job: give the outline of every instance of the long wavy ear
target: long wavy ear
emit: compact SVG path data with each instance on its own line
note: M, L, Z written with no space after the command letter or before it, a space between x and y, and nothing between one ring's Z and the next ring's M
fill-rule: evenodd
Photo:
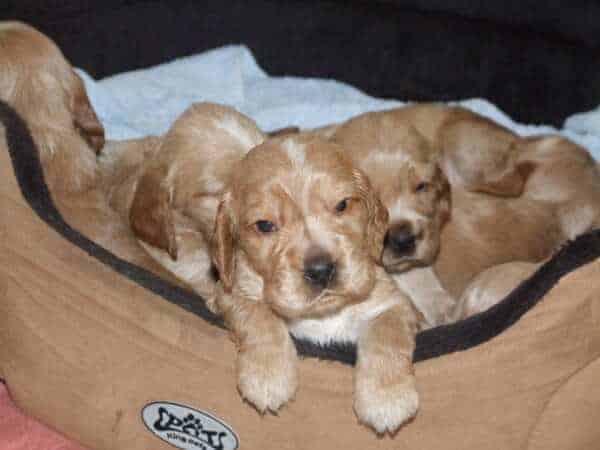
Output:
M234 249L236 224L233 215L231 194L227 191L223 196L218 208L212 242L212 260L219 273L219 278L225 292L231 292L233 286L235 266Z
M176 261L178 252L172 208L172 190L165 178L166 171L158 168L152 168L145 173L139 181L129 213L130 225L137 238L154 247L167 251L172 259Z
M75 78L70 107L73 118L73 123L75 127L88 144L99 154L105 143L105 131L92 106L87 95L84 84L80 77L73 71L73 74Z
M453 187L459 187L472 192L479 192L508 197L516 197L521 195L528 177L534 167L529 163L519 163L518 158L520 138L510 131L485 119L479 121L468 120L452 123L444 128L440 134L440 140L442 148L440 164Z
M368 222L366 234L366 242L371 256L376 262L380 263L383 252L384 241L389 219L388 211L382 203L372 186L367 176L360 169L354 169L354 177L368 212Z

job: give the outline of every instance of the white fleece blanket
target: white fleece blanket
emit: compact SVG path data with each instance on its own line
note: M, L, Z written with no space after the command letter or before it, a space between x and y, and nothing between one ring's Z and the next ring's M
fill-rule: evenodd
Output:
M333 80L270 76L261 69L251 53L245 46L231 45L146 69L121 74L96 81L80 70L92 103L105 127L108 139L125 139L164 133L179 114L192 102L210 101L229 105L253 118L263 130L270 130L292 125L303 127L315 127L345 120L357 114L372 110L380 110L402 105L401 101L374 98L349 85ZM493 119L522 135L558 132L584 146L599 160L600 156L600 110L575 115L567 120L565 128L558 130L548 126L516 123L492 104L482 99L468 99L457 103Z

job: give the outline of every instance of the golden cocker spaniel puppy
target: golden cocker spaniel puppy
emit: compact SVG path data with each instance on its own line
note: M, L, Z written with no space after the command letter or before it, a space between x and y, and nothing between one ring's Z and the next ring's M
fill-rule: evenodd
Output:
M356 342L358 349L354 386L354 407L359 420L380 432L393 431L417 412L418 399L411 362L417 323L415 312L408 298L398 290L392 280L379 265L387 220L387 214L363 173L352 164L341 147L325 140L300 136L272 139L252 149L234 169L229 186L224 193L217 213L213 256L221 281L217 305L238 343L238 387L242 396L260 411L275 411L294 396L297 387L296 366L297 355L290 334L319 343L340 342Z

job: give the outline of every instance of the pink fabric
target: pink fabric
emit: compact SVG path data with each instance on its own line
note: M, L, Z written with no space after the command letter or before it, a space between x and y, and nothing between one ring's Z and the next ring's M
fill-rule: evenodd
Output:
M82 447L43 425L19 411L12 402L5 385L0 382L0 450L84 450Z

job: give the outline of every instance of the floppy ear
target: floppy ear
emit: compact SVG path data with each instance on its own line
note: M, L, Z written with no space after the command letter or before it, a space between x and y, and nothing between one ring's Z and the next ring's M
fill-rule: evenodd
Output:
M230 193L225 193L219 205L216 218L212 244L212 260L219 273L219 278L225 292L231 292L235 268L234 248L235 232L235 225L231 203L231 197Z
M104 146L105 140L105 132L103 126L98 119L96 114L88 98L83 82L79 76L73 71L75 79L75 86L70 106L71 112L73 116L73 122L75 127L86 141L95 151L98 154Z
M376 262L380 262L382 256L385 236L387 229L389 217L387 210L375 192L367 176L360 169L354 169L354 177L359 187L360 192L367 209L368 215L368 222L366 236L366 242L371 256Z
M129 213L130 225L136 237L154 247L167 251L172 259L176 261L178 252L173 215L171 206L172 198L172 190L165 180L165 170L151 169L143 175L137 186Z
M459 187L472 192L479 192L508 197L517 197L521 195L525 184L533 168L531 163L518 161L519 146L520 138L508 130L487 121L475 122L469 121L455 123L443 130L440 136L442 148L440 165L453 187Z

